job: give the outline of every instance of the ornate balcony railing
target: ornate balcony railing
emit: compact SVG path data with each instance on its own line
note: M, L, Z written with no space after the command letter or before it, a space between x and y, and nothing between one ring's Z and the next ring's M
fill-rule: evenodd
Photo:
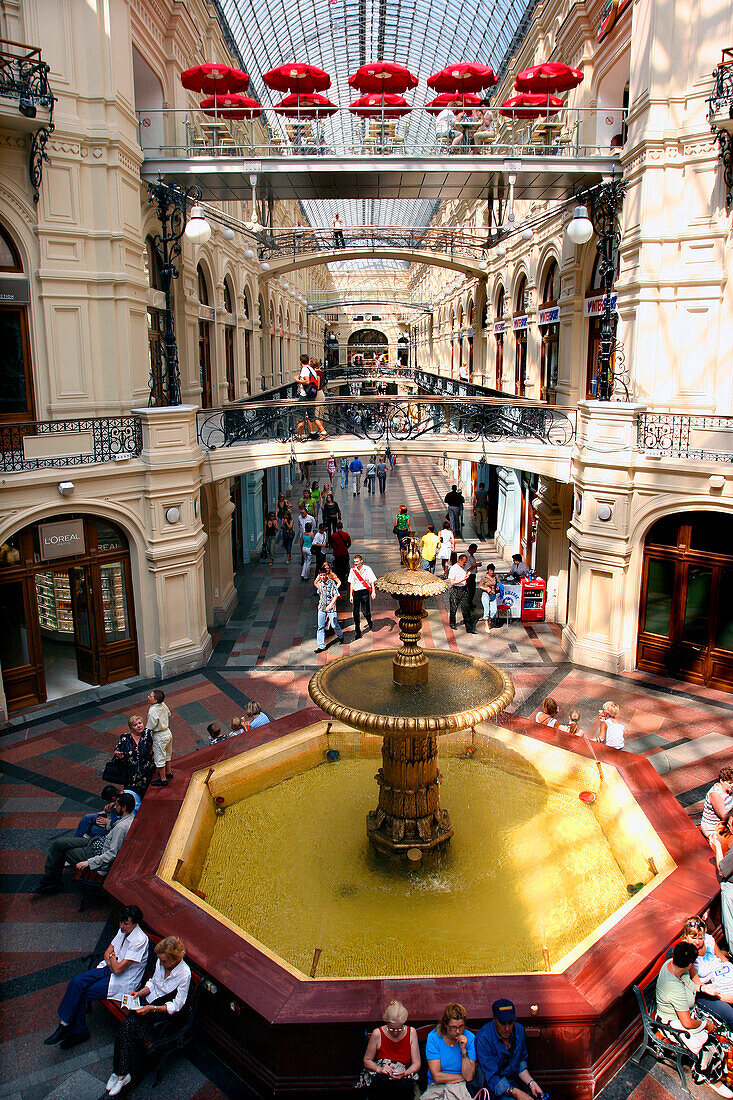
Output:
M48 159L45 151L46 145L54 129L53 116L55 99L48 81L50 66L43 61L40 48L0 38L0 100L9 99L17 102L20 119L28 120L26 125L33 130L28 166L34 201L38 202L44 161ZM37 119L39 106L47 113L44 118Z
M486 234L473 233L460 227L444 227L393 225L359 225L341 229L343 243L337 247L347 249L404 249L408 251L428 252L480 261L484 256L487 245ZM309 227L265 229L259 235L259 258L266 261L281 258L334 250L337 246L333 229Z
M142 450L142 424L137 416L115 417L9 423L0 424L0 469L3 473L96 464L138 456Z
M423 397L377 397L373 398L328 399L309 403L291 401L258 403L201 411L198 415L198 440L207 451L236 445L268 442L289 443L319 439L321 426L327 437L336 438L345 436L368 441L377 446L434 437L459 435L467 442L481 442L486 446L503 439L523 440L559 446L569 446L575 435L575 416L573 411L552 407L477 399L472 401L454 398L439 401Z
M714 416L662 413L646 413L639 416L637 442L637 447L640 452L659 456L733 463L733 416Z
M722 162L726 192L726 210L730 209L733 202L733 47L722 50L722 59L713 74L714 86L708 101L709 105L708 120L719 147L719 156Z

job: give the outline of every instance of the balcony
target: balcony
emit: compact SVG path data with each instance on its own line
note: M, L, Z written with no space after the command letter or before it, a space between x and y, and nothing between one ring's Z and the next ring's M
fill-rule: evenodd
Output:
M58 469L123 460L139 456L142 450L142 425L139 417L132 416L10 423L0 424L0 474L45 469Z
M43 61L40 49L26 44L0 38L0 125L4 128L16 129L32 133L51 124L53 111L54 97L48 82L49 66Z
M733 463L733 416L718 416L664 413L644 413L639 416L637 440L637 450L652 457Z
M581 185L591 186L618 167L619 149L612 145L608 119L621 131L624 109L564 108L555 115L533 119L505 118L478 123L456 146L435 134L435 120L423 107L414 107L406 121L357 120L342 106L327 120L292 119L286 122L270 107L264 106L258 122L236 122L223 110L213 118L196 109L139 112L139 141L144 153L143 178L152 181L159 175L184 187L195 181L202 188L205 200L218 201L249 199L251 191L250 175L255 173L275 200L292 199L403 198L472 200L490 195L501 199L508 171L516 175L515 197L519 199L565 199Z

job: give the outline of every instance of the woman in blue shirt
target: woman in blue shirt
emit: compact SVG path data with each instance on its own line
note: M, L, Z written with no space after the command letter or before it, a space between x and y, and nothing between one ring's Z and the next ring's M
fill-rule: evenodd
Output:
M426 1060L428 1068L428 1087L422 1095L421 1100L468 1100L470 1096L466 1084L473 1080L476 1067L475 1039L473 1033L466 1029L467 1011L461 1004L452 1003L447 1005L438 1026L429 1033L426 1044Z

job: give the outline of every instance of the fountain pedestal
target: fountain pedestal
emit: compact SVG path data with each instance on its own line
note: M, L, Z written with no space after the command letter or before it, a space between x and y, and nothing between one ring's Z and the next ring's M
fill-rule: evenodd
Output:
M401 856L414 848L424 853L442 848L449 842L453 832L448 811L439 807L438 737L434 734L419 733L415 735L385 736L382 749L382 766L376 777L379 788L378 808L367 815L367 831L370 842L378 850L387 854Z

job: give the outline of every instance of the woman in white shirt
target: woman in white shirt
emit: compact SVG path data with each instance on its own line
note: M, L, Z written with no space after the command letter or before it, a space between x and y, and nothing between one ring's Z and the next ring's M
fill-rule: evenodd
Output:
M190 968L183 962L185 948L181 940L172 935L161 940L154 949L158 959L153 976L143 988L131 994L146 1002L139 1009L130 1012L116 1036L113 1057L113 1072L105 1087L110 1096L116 1096L144 1071L146 1045L153 1036L153 1021L165 1014L172 1015L182 1010L186 1004L191 978Z

